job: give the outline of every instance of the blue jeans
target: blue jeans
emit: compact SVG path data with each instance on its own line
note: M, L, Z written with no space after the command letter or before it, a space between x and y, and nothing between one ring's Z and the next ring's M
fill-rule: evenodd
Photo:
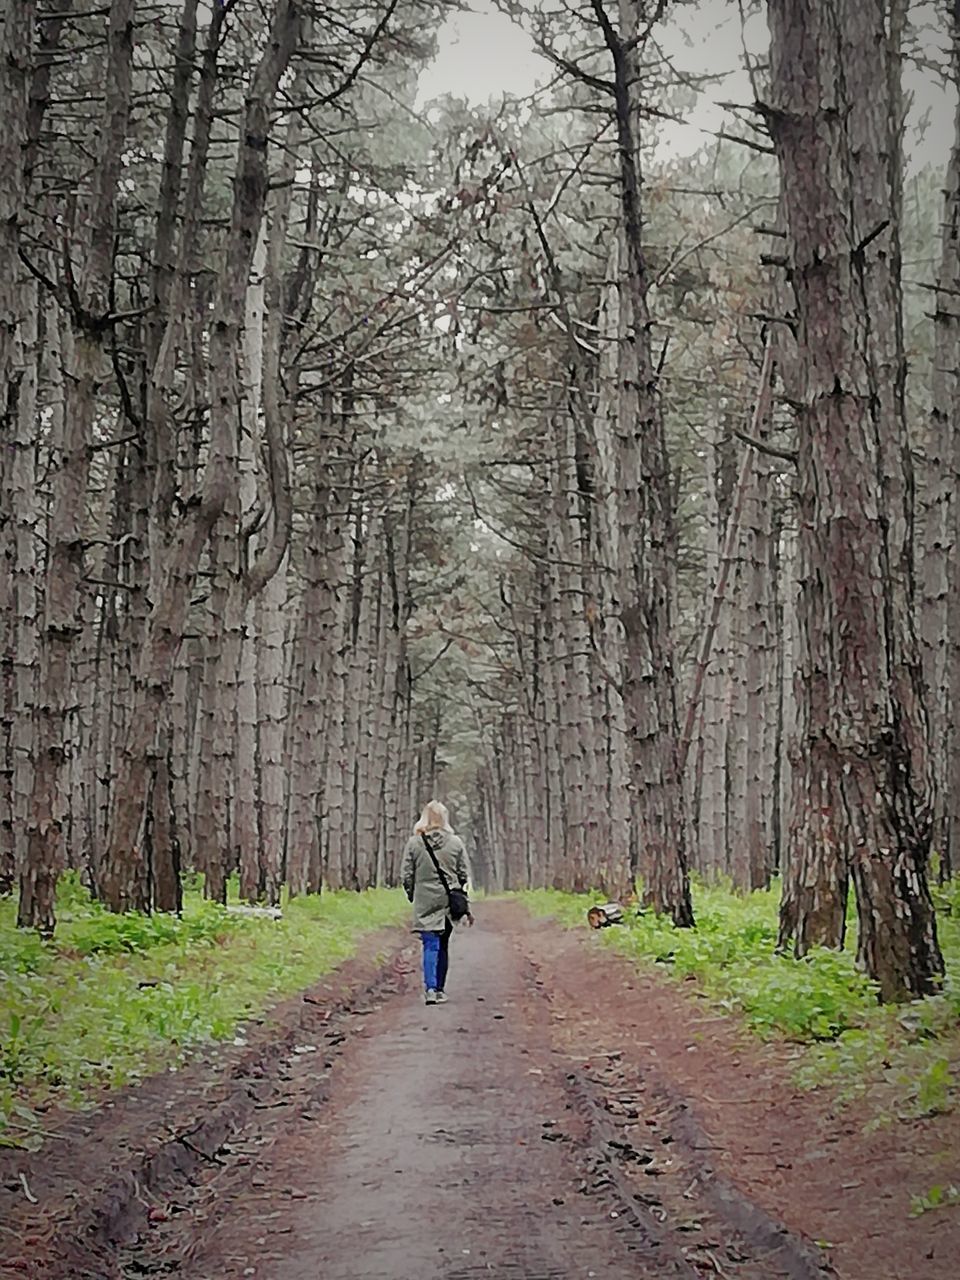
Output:
M443 932L420 931L423 949L423 975L425 988L440 991L444 991L449 961L449 941L452 930L452 924L447 919Z

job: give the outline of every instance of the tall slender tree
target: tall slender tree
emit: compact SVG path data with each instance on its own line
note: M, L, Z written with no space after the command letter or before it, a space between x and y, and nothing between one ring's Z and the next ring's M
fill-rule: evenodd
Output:
M829 0L819 3L770 1L771 99L766 111L781 166L790 276L796 299L803 400L798 412L799 474L800 646L798 692L800 751L795 775L791 849L781 917L781 937L801 954L814 944L842 945L848 882L857 888L860 956L887 1000L933 991L943 969L926 877L930 830L928 779L924 770L925 725L912 612L910 462L902 395L903 366L895 173L900 121L894 122L894 79L885 0Z
M939 270L935 298L931 415L926 439L924 480L925 514L922 578L921 634L930 721L931 755L936 786L933 841L943 860L944 871L955 868L960 852L960 739L953 722L960 686L960 612L958 560L960 513L960 1L949 4L950 66L952 84L958 96L953 137L944 180Z
M674 628L674 569L676 541L673 489L652 341L652 320L648 301L649 271L644 247L638 99L640 49L651 28L644 5L634 0L620 0L618 31L600 0L591 1L613 65L615 114L618 144L622 247L619 280L619 391L616 420L619 484L619 570L617 582L617 608L624 635L623 694L632 749L639 818L639 836L645 901L683 926L694 923L687 869L684 794L679 767Z
M120 169L131 109L134 36L133 0L114 0L108 11L103 72L105 95L96 135L94 165L76 204L75 255L66 262L60 292L60 352L66 401L53 447L55 459L44 582L37 696L38 708L35 768L29 816L27 857L20 873L19 922L45 931L53 929L55 885L64 860L63 835L66 823L65 765L69 757L69 720L73 688L72 669L74 642L81 633L86 513L85 508L98 389L105 357L104 336L112 322L110 288L113 271Z

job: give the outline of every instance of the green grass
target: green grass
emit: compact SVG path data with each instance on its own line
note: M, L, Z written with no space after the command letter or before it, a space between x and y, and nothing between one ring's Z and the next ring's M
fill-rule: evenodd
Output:
M736 1016L760 1037L786 1039L801 1046L796 1081L804 1089L830 1085L840 1101L847 1102L869 1093L875 1124L950 1111L957 1102L960 1059L960 985L955 976L960 970L960 883L936 891L940 937L949 971L942 995L906 1006L880 1007L875 984L856 969L853 950L839 953L818 948L802 961L775 953L779 888L740 897L724 887L694 886L697 929L679 930L667 919L645 914L599 934L603 942L633 959L637 964L679 980L691 980L716 1008ZM553 916L566 925L586 928L585 911L595 897L547 890L516 895L536 914Z
M329 894L286 902L282 921L232 916L194 891L187 893L183 916L114 916L92 903L73 878L66 878L59 896L59 925L52 943L15 928L15 904L0 899L0 1145L36 1146L43 1136L37 1109L54 1102L81 1106L98 1088L131 1085L150 1073L177 1066L200 1047L234 1037L242 1023L278 1000L303 989L353 954L362 934L404 919L408 908L402 893L392 890Z
M918 1217L937 1209L960 1205L960 1188L954 1185L944 1186L939 1184L931 1187L925 1193L911 1196L910 1217Z

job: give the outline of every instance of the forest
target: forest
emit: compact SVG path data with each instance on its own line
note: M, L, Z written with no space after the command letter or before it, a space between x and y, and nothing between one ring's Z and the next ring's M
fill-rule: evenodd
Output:
M621 903L633 923L614 945L691 981L758 1031L815 1046L859 1030L846 1077L878 1063L919 1063L913 1116L948 1113L954 1096L960 933L960 0L490 0L473 6L528 52L529 90L497 92L498 48L475 49L474 87L424 96L458 0L113 0L5 0L0 17L0 1148L42 1146L43 1107L138 1083L342 964L360 938L398 924L403 846L425 801L443 798L469 850L473 892L581 924L588 902ZM918 1212L960 1199L955 1185L920 1196ZM103 1030L116 1010L137 1006L126 1029Z
M673 153L669 130L719 78L678 67L659 31L698 17L696 5L501 3L531 39L545 70L534 94L479 108L448 94L424 109L416 93L448 4L132 4L90 12L16 1L3 20L0 366L3 375L1 888L17 895L19 925L52 931L57 877L71 868L110 911L177 911L188 872L219 902L234 873L245 901L396 882L400 833L430 793L450 795L475 846L475 878L489 889L549 886L630 895L690 926L689 872L749 891L782 877L781 946L842 945L853 888L860 962L891 1000L935 990L943 973L929 882L951 876L960 829L960 750L951 710L960 693L958 510L958 141L945 116L925 122L943 154L917 169L908 72L957 83L957 7L888 3L769 5L769 52L743 54L754 96L692 150Z

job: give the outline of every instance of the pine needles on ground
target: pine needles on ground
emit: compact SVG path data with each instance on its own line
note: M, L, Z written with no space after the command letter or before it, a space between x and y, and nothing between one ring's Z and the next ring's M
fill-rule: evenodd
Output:
M638 963L678 980L691 979L715 1007L738 1017L759 1037L784 1039L801 1045L795 1079L802 1088L831 1087L841 1103L870 1096L873 1124L951 1111L956 1104L960 1074L960 987L952 976L960 962L960 885L954 882L935 892L948 975L941 994L906 1006L880 1006L876 985L855 967L855 934L844 952L815 948L802 961L776 952L779 885L742 896L724 887L695 885L696 930L676 929L668 918L647 913L626 917L626 924L603 931L601 940ZM516 895L536 914L552 916L567 925L582 925L592 896L545 890Z

